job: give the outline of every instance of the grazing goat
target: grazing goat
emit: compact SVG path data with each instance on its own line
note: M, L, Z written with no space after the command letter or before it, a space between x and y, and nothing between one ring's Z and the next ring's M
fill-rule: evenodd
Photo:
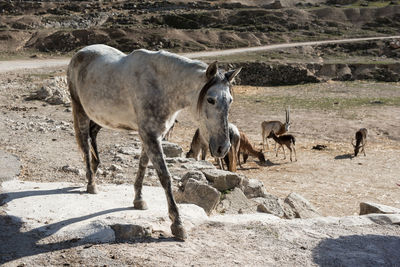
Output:
M276 157L278 156L278 152L281 147L282 147L284 155L284 159L286 159L286 157L284 147L285 144L290 151L290 159L292 162L292 150L294 151L295 157L295 161L297 161L297 159L295 147L295 138L294 136L289 134L287 135L275 136L277 135L273 132L275 131L271 131L267 138L273 138L279 145L278 149L276 151Z
M366 156L365 149L366 140L368 131L367 130L366 128L362 128L358 130L355 135L356 143L355 145L352 140L352 144L354 148L354 156L356 157L360 151L360 147L362 152L364 153L364 156Z
M228 151L227 155L225 155L224 160L226 164L229 171L237 171L237 156L239 148L240 140L240 135L239 131L235 125L228 123L229 132L229 136L231 145ZM208 148L208 144L202 136L199 129L197 129L191 143L189 152L187 152L186 157L189 158L195 158L197 161L201 151L201 160L205 160L207 153ZM217 158L218 165L222 169L224 169L223 163L221 159ZM229 163L232 162L232 164Z
M205 160L207 153L208 145L206 141L201 137L200 133L200 129L197 129L192 139L190 146L190 150L187 152L186 157L187 158L194 158L199 161L199 157L201 151L201 160Z
M268 150L269 149L268 142L269 141L265 139L269 137L270 132L274 131L274 132L277 136L281 135L285 133L290 130L289 129L291 124L290 119L290 108L289 106L287 110L286 108L286 122L284 123L279 122L281 121L263 121L261 124L262 131L262 135L263 151L265 148L265 140L267 144L267 146Z
M240 152L244 153L243 154L243 163L246 163L247 159L249 154L256 157L263 163L265 162L265 158L263 152L262 154L262 150L258 151L257 151L254 149L246 135L242 132L240 132L240 142L239 151L237 157L239 166L242 168L240 161Z

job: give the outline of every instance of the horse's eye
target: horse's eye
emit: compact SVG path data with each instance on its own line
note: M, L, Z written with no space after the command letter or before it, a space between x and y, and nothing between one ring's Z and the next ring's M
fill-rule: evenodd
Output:
M215 104L215 100L212 98L207 98L207 102L211 104L212 105L214 105Z

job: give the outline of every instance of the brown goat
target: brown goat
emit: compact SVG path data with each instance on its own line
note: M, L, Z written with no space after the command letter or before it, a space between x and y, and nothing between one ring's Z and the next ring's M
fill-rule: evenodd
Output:
M262 154L262 150L258 151L254 149L246 135L242 132L240 132L240 142L239 149L237 157L239 166L242 168L240 161L240 152L244 153L243 154L243 163L247 163L246 162L249 154L250 155L257 157L263 164L265 162L265 158L263 152Z
M239 131L235 125L228 123L229 131L229 135L231 146L227 154L225 155L224 160L227 166L228 170L233 172L237 170L237 157L239 149L240 140L240 136ZM205 160L208 148L208 144L202 137L199 129L197 129L194 136L193 136L189 151L186 155L187 158L195 158L197 161L201 151L202 156L201 157L202 160ZM222 160L218 158L217 161L218 164L221 169L225 169L224 168Z
M261 124L262 131L262 135L263 151L265 148L265 140L267 145L267 149L269 149L268 140L266 140L266 139L273 130L274 132L277 136L279 136L289 131L291 125L290 118L290 108L289 106L287 110L286 108L286 119L285 123L283 123L279 121L263 121Z
M362 128L358 130L355 135L356 143L355 145L352 141L352 144L354 148L354 154L355 158L357 156L359 152L363 152L364 154L364 156L366 156L365 149L367 134L368 132L366 128ZM361 151L360 150L361 147Z
M295 161L297 161L297 159L295 147L295 138L294 136L289 134L287 135L275 136L277 135L273 132L275 131L271 131L268 137L268 138L272 138L276 141L275 142L279 144L279 146L276 152L276 157L278 156L278 152L281 147L282 147L284 155L284 159L286 159L286 155L285 153L284 146L283 145L287 146L287 147L290 151L290 159L292 162L292 150L294 151L295 157Z

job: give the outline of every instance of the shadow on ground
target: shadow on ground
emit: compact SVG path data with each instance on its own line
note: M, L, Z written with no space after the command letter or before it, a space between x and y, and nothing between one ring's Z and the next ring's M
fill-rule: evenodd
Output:
M336 160L348 159L352 159L353 157L353 155L348 153L346 154L335 156L334 160L335 159Z
M349 236L344 236L334 239L325 239L319 243L312 253L314 262L320 266L399 266L400 260L400 236L361 235L351 235Z

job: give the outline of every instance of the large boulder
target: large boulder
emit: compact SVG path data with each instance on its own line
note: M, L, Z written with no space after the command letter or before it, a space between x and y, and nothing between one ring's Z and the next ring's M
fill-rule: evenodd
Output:
M400 209L389 206L379 204L370 202L361 202L360 205L360 215L371 214L371 213L390 214L400 214Z
M222 195L222 199L216 208L216 211L221 213L228 214L255 213L256 211L257 203L247 198L244 194L241 189L237 188L236 188L232 190L232 191Z
M267 195L268 195L263 183L260 180L256 179L252 179L244 178L241 183L240 187L247 198L252 198L263 197Z
M215 188L222 192L228 190L232 189L238 186L242 183L243 177L236 173L231 172L222 170L214 169L208 169L206 170L202 170L207 179L212 185Z
M40 100L48 103L52 105L65 105L69 106L71 101L69 95L67 88L67 81L65 76L58 76L44 81L42 86L26 98L24 99L28 101L33 100Z
M287 196L284 202L288 204L294 212L296 218L302 218L304 219L309 218L320 217L321 216L313 205L306 199L300 195L296 193L293 192Z
M259 203L257 207L257 211L260 212L272 214L276 216L281 218L292 219L296 217L295 213L287 203L286 203L281 199L277 197L270 194L266 194L264 197L254 198L253 200Z
M183 191L179 190L175 192L175 200L179 203L187 203L194 204L203 208L207 215L210 215L215 208L219 201L221 193L214 188L208 185L196 180L190 177L185 184Z
M162 141L162 146L165 157L169 158L176 157L181 157L183 152L183 148L178 145L177 144L166 141Z

